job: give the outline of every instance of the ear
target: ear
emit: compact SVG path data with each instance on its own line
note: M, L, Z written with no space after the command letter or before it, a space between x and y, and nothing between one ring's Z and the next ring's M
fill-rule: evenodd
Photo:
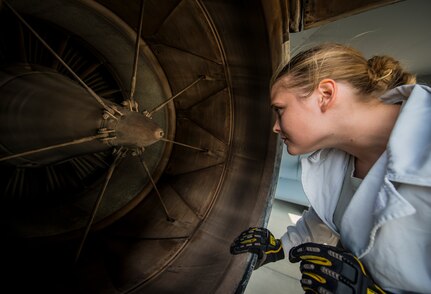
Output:
M319 82L317 89L319 97L319 106L322 112L325 112L334 104L336 96L336 89L337 91L336 83L334 80L330 79L324 79Z

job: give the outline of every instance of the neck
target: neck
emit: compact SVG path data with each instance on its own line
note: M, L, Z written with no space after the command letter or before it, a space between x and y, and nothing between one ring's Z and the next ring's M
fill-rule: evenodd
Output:
M388 140L399 113L400 105L384 104L380 102L377 104L368 106L364 104L358 108L356 104L354 111L352 111L341 130L342 134L342 138L339 142L337 148L341 149L355 157L355 176L363 178L385 150L387 146Z

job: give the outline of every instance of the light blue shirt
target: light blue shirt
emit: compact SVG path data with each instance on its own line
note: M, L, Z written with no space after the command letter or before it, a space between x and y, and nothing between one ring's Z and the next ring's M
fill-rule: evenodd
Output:
M354 195L343 216L339 231L333 223L333 214L337 204L350 155L337 149L325 149L317 151L302 160L302 180L304 191L312 207L294 227L289 227L287 233L281 238L286 253L294 246L308 241L331 244L335 244L338 236L344 247L359 257L376 282L386 290L396 293L431 293L431 88L419 85L408 85L393 89L380 98L385 103L404 102L390 137L387 149L373 166ZM326 225L326 229L322 229L322 225Z

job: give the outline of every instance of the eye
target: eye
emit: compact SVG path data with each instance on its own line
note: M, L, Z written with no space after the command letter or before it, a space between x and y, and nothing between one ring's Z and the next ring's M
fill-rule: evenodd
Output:
M275 112L278 116L280 116L282 111L282 108L275 106L272 107Z

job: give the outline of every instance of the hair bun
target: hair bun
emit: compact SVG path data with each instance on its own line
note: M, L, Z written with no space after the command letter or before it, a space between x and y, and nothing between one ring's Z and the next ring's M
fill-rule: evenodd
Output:
M384 91L391 89L400 85L409 84L414 84L416 81L416 77L412 74L405 71L404 70L398 61L391 57L387 56L374 56L368 60L368 71L370 82L374 88L379 90Z

